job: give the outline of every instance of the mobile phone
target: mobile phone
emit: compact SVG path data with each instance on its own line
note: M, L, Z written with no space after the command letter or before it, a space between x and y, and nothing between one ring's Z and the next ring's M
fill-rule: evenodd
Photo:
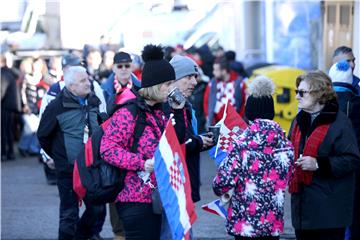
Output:
M185 98L178 88L174 88L173 90L169 92L168 96L168 100L170 105L173 103L177 104L178 105L182 104L186 100Z

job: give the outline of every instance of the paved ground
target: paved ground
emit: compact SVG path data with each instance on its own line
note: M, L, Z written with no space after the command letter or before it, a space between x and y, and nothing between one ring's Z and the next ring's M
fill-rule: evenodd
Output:
M5 240L20 239L29 239L35 240L56 239L57 235L58 221L58 208L59 200L56 186L48 186L45 181L42 165L38 163L37 158L19 158L14 161L6 162L2 162L1 169L1 239ZM201 205L215 199L215 197L210 187L211 182L215 172L215 167L206 154L203 154L201 167L202 175L202 201L196 204L197 209L198 219L194 226L194 235L196 239L210 240L211 239L233 239L226 234L224 226L224 220L217 216L205 212L200 209ZM293 231L290 225L288 206L289 197L287 195L286 217L286 221L284 239L293 239ZM108 239L112 239L112 234L109 220L107 219L101 235Z

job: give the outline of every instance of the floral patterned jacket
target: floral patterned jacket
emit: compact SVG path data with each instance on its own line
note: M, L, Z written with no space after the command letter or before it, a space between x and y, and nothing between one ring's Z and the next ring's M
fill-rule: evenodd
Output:
M101 141L100 152L101 155L104 160L114 166L128 170L125 179L125 184L124 188L117 197L116 202L134 202L151 203L151 189L149 184L143 182L137 173L144 170L144 164L146 160L152 158L168 119L165 116L165 115L158 105L149 111L146 111L146 126L141 137L140 136L137 149L137 153L134 153L130 150L134 140L133 136L136 123L136 120L133 114L126 108L120 108L112 117L111 122L105 131ZM150 181L153 185L157 186L154 174L153 172L150 176Z
M285 190L293 168L294 158L294 152L290 141L286 138L285 134L279 125L274 121L262 119L256 119L240 136L233 146L233 148L226 159L220 165L216 176L213 181L213 191L219 196L227 192L231 189L234 189L234 193L231 198L228 210L226 227L229 234L236 236L252 237L269 236L278 236L283 230L284 200Z

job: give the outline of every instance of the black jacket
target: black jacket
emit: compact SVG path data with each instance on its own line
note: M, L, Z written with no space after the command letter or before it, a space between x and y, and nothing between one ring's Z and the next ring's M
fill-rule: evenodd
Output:
M358 147L360 148L360 97L358 94L357 89L350 84L335 82L334 81L333 85L337 95L340 109L348 116L352 123L354 128L358 143ZM351 236L355 239L360 239L360 170L358 170L355 175L356 181L355 179L355 184L353 222L351 229Z
M93 128L98 125L98 121L100 100L92 93L87 97L87 105L81 105L76 97L65 88L64 88L56 98L47 107L42 116L37 133L40 145L50 157L54 159L57 173L59 175L69 176L72 174L74 161L83 146L83 141L85 124L89 125L90 135Z
M189 98L190 103L191 101L192 106L195 111L197 122L197 127L198 133L202 133L206 132L206 119L203 106L204 98L204 94L207 86L207 82L202 81L196 85L194 90L192 94Z
M1 109L4 110L12 112L20 112L21 109L20 98L17 87L16 82L18 77L15 72L11 69L7 67L1 67Z
M359 146L360 148L360 96L357 95L357 91L352 85L344 83L340 83L336 82L333 85L337 95L340 110L342 111L348 116L352 123L355 131L355 134L357 138Z
M164 104L164 112L168 115L172 112L175 116L176 119L184 119L184 122L177 121L174 129L183 129L182 134L186 133L183 141L177 132L178 137L181 144L186 143L186 161L189 175L191 184L192 196L192 201L196 202L200 201L200 152L204 150L203 147L203 143L199 135L195 135L194 131L192 127L192 110L191 106L188 102L182 110L171 110L168 104Z
M354 190L354 171L360 166L360 156L356 140L351 123L344 113L338 110L338 105L335 101L326 105L321 112L311 124L311 115L303 111L298 112L296 119L303 137L302 142L309 136L317 126L330 123L330 127L324 139L323 143L319 146L317 158L319 169L314 172L311 184L300 188L299 192L291 195L291 211L293 227L297 230L302 229L313 229L342 228L350 225L352 221L353 202ZM303 152L300 146L300 152Z

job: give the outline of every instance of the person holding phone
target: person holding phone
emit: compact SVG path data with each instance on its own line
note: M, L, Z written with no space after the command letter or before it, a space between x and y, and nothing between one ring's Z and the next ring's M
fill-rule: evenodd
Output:
M180 142L180 144L185 144L186 154L186 162L190 178L191 188L191 194L193 202L197 202L200 201L200 152L205 150L214 145L214 140L211 132L202 135L198 135L197 130L197 123L194 110L188 99L192 94L197 83L198 71L198 65L190 58L178 55L175 55L170 61L170 63L174 69L176 77L173 85L174 89L169 93L168 100L168 106L164 106L168 115L172 113L176 115L181 114L184 118L185 136L184 142ZM163 214L161 235L160 239L167 240L172 238L170 229L165 214ZM180 103L181 101L185 106L181 112L175 112L171 110L170 105L174 102Z

